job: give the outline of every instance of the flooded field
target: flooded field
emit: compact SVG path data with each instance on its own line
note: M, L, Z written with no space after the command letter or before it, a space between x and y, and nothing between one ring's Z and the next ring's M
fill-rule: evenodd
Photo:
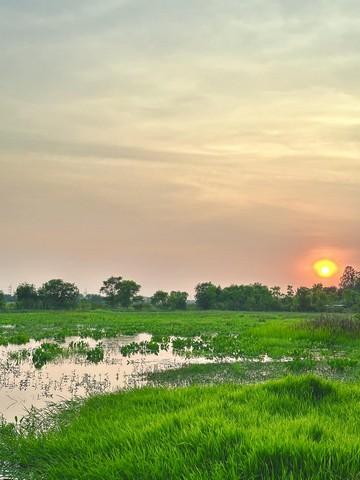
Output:
M188 476L193 478L196 466L209 463L209 450L221 462L227 445L231 456L235 437L245 456L236 459L236 465L250 465L254 458L246 456L257 441L259 460L256 476L263 472L264 438L270 441L269 458L273 461L273 446L280 437L285 461L289 458L289 444L293 444L292 466L298 461L297 452L308 446L308 458L315 463L308 478L315 478L319 467L319 454L314 461L314 449L323 448L323 478L328 479L328 452L339 465L336 478L357 478L359 426L354 421L359 403L360 351L357 317L302 318L288 318L259 315L195 313L136 314L49 312L0 316L0 412L9 423L0 422L0 479L23 480L27 478L59 479L118 478L178 478L183 473L194 447L205 453ZM66 409L63 401L91 397L87 403L75 402ZM252 472L247 470L236 474L240 478L252 478ZM354 469L343 470L343 465L348 465L348 458L354 458ZM147 459L159 459L154 463L138 463L145 453ZM125 394L108 396L102 393L127 390ZM206 471L203 478L211 478L211 471ZM33 406L38 410L26 415ZM172 468L164 473L164 464ZM346 445L342 453L338 445ZM148 385L156 388L139 388Z
M62 343L52 342L48 343L32 341L24 345L10 345L0 347L0 414L8 421L12 421L25 415L32 407L43 408L52 403L57 403L77 397L84 397L92 394L145 385L146 381L145 374L196 363L205 363L215 361L202 357L190 357L175 352L171 344L163 348L155 348L151 341L152 336L148 334L139 334L132 336L120 336L114 339L95 340L91 338L69 337ZM42 359L40 354L45 351L44 345L53 346L51 350L62 349L64 353L42 364L38 362ZM148 344L151 348L144 349ZM100 352L100 357L95 355Z

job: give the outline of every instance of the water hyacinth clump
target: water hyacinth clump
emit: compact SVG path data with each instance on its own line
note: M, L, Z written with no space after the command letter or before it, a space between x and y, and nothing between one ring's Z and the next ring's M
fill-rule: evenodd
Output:
M98 363L102 361L104 358L104 351L102 343L98 343L93 349L89 349L86 353L86 357L87 361L94 363Z
M124 356L129 356L137 354L147 355L148 354L153 354L157 355L161 349L167 350L168 345L160 344L154 341L144 341L140 342L131 342L130 344L122 346L120 349L121 354Z
M58 344L54 343L43 343L40 347L36 348L32 354L32 361L36 368L40 368L49 362L53 360L62 354L63 350Z

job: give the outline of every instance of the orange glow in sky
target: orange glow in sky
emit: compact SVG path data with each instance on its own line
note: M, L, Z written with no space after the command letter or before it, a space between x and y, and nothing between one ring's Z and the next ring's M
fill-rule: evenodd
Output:
M330 278L334 276L338 273L339 269L338 265L333 261L329 259L322 259L317 261L313 264L313 268L316 274L321 278Z

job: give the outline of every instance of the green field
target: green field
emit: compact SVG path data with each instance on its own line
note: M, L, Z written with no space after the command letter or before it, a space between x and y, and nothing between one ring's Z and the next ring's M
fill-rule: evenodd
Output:
M2 454L19 467L21 474L32 473L32 478L52 480L149 479L242 479L246 480L265 479L325 479L358 479L360 470L360 387L322 381L314 377L298 377L260 385L244 386L191 387L184 389L147 389L92 398L79 411L68 413L64 420L64 425L43 436L15 436L9 431L3 433L4 441Z
M0 345L12 344L24 344L31 339L42 340L51 339L60 340L70 336L92 337L98 339L120 335L129 335L144 332L152 334L157 341L169 336L193 338L202 336L211 346L211 354L218 357L235 356L258 357L266 354L275 359L290 357L297 359L342 357L360 361L360 320L358 315L349 316L343 315L328 315L320 322L321 316L315 314L263 313L213 312L152 312L154 313L97 311L91 312L71 312L43 312L0 314ZM198 348L197 355L207 354L206 349Z
M21 313L0 313L0 328L9 324L15 326L15 330L2 329L1 338L5 339L16 334L21 334L28 338L50 338L56 335L75 335L81 332L92 335L98 332L102 335L131 334L146 332L158 335L173 335L194 336L209 333L222 333L227 334L243 332L258 325L275 320L277 326L292 323L305 318L305 314L293 313L248 313L213 311L141 312L114 312L105 310L88 312L77 311L51 312L44 311Z
M360 316L330 315L326 316L224 312L120 313L101 311L97 312L62 312L16 313L0 315L0 344L27 342L28 338L57 339L73 335L101 337L146 332L153 334L154 342L163 342L165 337L174 336L195 348L193 354L221 359L221 363L196 365L147 375L154 387L93 397L86 401L72 403L54 416L49 415L51 427L39 433L41 415L30 418L18 428L5 423L0 430L0 457L4 470L17 473L17 478L56 480L107 479L325 479L360 479ZM272 362L257 361L265 355L271 356Z

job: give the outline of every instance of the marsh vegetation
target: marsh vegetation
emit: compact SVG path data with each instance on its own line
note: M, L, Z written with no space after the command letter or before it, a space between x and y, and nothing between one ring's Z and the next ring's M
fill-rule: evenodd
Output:
M21 478L35 478L51 480L140 478L145 479L241 479L245 480L270 479L316 479L320 480L357 479L359 470L360 432L359 411L360 391L358 386L320 380L312 376L288 378L259 385L240 386L230 385L201 387L194 386L183 389L146 389L91 398L73 413L71 408L59 415L57 427L38 436L31 431L27 434L17 434L12 426L3 427L1 453Z
M147 478L242 479L355 479L360 468L358 435L360 427L352 417L357 416L360 372L360 320L357 314L325 314L320 315L224 312L68 312L13 313L0 315L1 391L4 398L8 395L16 401L2 400L4 420L0 430L0 458L3 472L16 478L49 479ZM132 392L134 386L146 387ZM108 394L119 389L124 392Z

